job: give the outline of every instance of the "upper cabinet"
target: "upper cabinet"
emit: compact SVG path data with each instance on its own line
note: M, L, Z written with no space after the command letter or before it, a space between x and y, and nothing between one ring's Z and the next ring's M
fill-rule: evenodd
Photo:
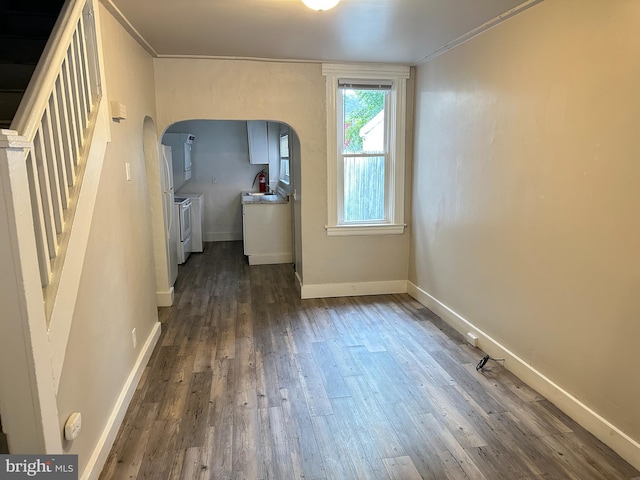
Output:
M247 121L247 127L248 141L249 159L251 164L269 164L269 152L268 133L267 126L268 122L264 121Z
M248 121L247 126L249 158L251 164L273 164L279 156L279 137L280 125L278 122L256 121Z

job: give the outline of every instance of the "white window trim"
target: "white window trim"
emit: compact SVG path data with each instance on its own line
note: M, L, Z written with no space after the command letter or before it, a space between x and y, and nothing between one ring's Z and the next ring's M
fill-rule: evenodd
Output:
M328 223L325 228L328 236L373 235L398 234L404 233L404 201L406 136L405 132L406 118L406 82L411 72L408 66L375 65L322 64L322 72L326 79L327 117L327 189ZM339 79L391 81L392 85L389 106L390 137L388 142L394 147L389 149L390 163L393 167L389 169L388 192L388 222L365 224L340 224L338 215L339 203L338 189L342 183L342 178L338 178L339 169L338 138L337 100L338 83Z
M290 170L291 166L290 161L290 137L289 132L287 128L282 128L279 134L279 176L279 181L287 185L290 185ZM282 156L281 145L280 143L284 135L287 135L288 149L288 156L284 157ZM284 174L282 170L282 160L283 158L287 159L289 174Z

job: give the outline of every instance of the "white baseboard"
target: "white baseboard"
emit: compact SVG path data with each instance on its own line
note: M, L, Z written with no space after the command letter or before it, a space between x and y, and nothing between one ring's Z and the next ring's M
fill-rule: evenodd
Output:
M137 360L121 392L113 409L101 436L80 478L83 480L94 480L98 478L105 463L112 446L139 381L161 333L161 323L157 321L141 350Z
M203 241L208 242L233 241L243 240L242 232L204 232L203 237Z
M320 298L367 295L391 294L407 292L407 280L393 280L391 281L382 281L351 283L329 284L301 285L301 298Z
M640 470L640 444L625 433L533 367L514 353L443 303L411 282L407 284L407 293L436 314L443 320L463 335L470 331L478 337L478 348L495 358L505 358L504 366L527 384L536 390L569 416L617 453L634 467Z
M287 263L292 263L293 259L291 253L285 253L281 254L266 254L248 255L248 261L250 265L280 264Z
M168 291L162 292L158 291L156 292L157 306L160 307L168 307L173 305L174 299L174 287L172 286Z

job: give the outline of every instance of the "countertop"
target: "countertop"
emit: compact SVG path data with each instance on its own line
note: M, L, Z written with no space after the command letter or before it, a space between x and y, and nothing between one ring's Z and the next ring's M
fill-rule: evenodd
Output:
M289 203L288 198L277 193L273 195L265 195L255 196L245 195L246 192L243 192L241 198L241 203L244 205L269 204L285 204Z

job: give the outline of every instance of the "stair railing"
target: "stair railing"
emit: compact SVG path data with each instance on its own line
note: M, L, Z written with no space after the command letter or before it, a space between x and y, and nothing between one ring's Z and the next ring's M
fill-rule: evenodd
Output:
M10 128L33 144L25 153L38 260L47 321L50 319L57 288L57 284L67 248L70 225L72 224L102 90L93 0L67 0L58 19Z

